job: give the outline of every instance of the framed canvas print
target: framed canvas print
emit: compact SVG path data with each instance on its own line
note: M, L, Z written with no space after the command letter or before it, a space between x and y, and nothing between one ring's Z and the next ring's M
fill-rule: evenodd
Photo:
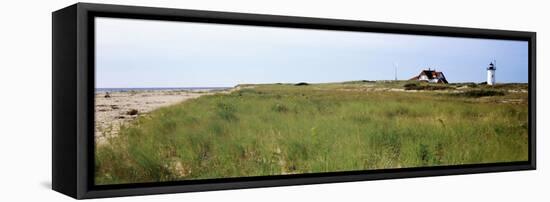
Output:
M338 182L524 170L535 170L535 83L536 45L534 32L512 31L297 17L221 12L79 3L53 12L53 189L75 198L89 198Z

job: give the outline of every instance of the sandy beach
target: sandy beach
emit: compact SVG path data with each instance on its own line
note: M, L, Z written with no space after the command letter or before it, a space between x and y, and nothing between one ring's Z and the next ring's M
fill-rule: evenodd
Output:
M115 92L96 92L95 97L95 140L97 144L105 143L108 137L116 136L118 134L119 130L122 125L130 122L140 116L142 116L158 108L175 104L191 99L206 95L217 93L226 93L232 90L221 91L219 90L202 90L198 91L184 90L131 90L133 91Z

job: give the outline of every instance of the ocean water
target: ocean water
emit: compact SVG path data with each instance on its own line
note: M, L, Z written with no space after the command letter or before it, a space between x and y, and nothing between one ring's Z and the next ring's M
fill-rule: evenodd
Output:
M97 93L112 92L119 92L140 91L160 91L171 90L192 91L219 91L229 89L233 87L166 87L163 88L95 88L95 92Z

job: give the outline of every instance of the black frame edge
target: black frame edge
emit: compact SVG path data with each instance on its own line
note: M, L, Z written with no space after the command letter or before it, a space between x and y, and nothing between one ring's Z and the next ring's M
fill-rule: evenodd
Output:
M76 21L77 5L72 5L52 13L52 189L76 199L77 195L77 185L76 181L77 175L76 164L77 155L76 130L76 76L75 78L77 63L76 56L77 46L76 41L77 23Z
M77 3L77 40L76 42L78 47L76 55L77 63L76 77L77 79L76 85L77 91L77 123L77 139L76 141L78 146L76 151L78 156L77 161L77 199L87 198L87 194L93 188L93 178L88 177L94 174L93 170L94 160L94 124L90 124L94 119L94 109L93 104L94 92L88 89L94 89L94 80L95 76L94 63L94 51L89 49L94 47L94 38L88 36L92 35L89 30L93 18L89 17L90 13L86 8L84 3Z
M537 53L536 48L536 32L530 32L529 45L529 91L529 125L530 123L529 130L530 147L529 158L531 165L532 169L536 171L536 155L537 151L536 138L537 131L536 122L536 108L537 98L536 93L537 91L536 86L536 82L537 78L536 71L537 62L536 57Z
M209 23L213 21L216 23L242 25L253 25L296 28L313 29L343 30L348 31L366 31L364 27L369 27L369 32L394 33L402 33L423 35L461 37L521 40L531 37L535 32L529 31L504 30L446 26L400 23L336 19L293 16L287 16L267 14L257 14L217 11L198 10L152 7L118 5L110 4L84 3L78 3L82 9L91 12L125 18L162 20L173 21L194 21L193 18L202 20L195 21Z
M96 198L134 196L157 194L163 194L182 193L206 191L213 191L237 189L242 189L286 186L319 184L326 183L339 183L376 180L398 179L422 177L435 177L457 175L515 171L534 170L531 165L525 164L524 165L485 167L459 168L440 170L429 170L385 172L371 174L351 175L314 177L314 178L309 177L290 179L279 179L252 181L233 182L189 185L162 186L129 188L98 190L90 190L84 195L83 199Z

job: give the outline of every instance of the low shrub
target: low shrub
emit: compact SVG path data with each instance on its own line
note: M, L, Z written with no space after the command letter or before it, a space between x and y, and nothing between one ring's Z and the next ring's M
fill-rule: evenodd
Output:
M418 87L419 86L415 83L408 83L403 86L406 90L410 90Z
M481 89L477 90L474 90L457 93L452 95L459 96L476 98L490 96L502 96L506 94L502 91L492 90Z
M409 83L402 86L406 89L404 90L429 90L427 91L436 90L444 90L453 89L452 87L444 85L419 85L415 83Z

